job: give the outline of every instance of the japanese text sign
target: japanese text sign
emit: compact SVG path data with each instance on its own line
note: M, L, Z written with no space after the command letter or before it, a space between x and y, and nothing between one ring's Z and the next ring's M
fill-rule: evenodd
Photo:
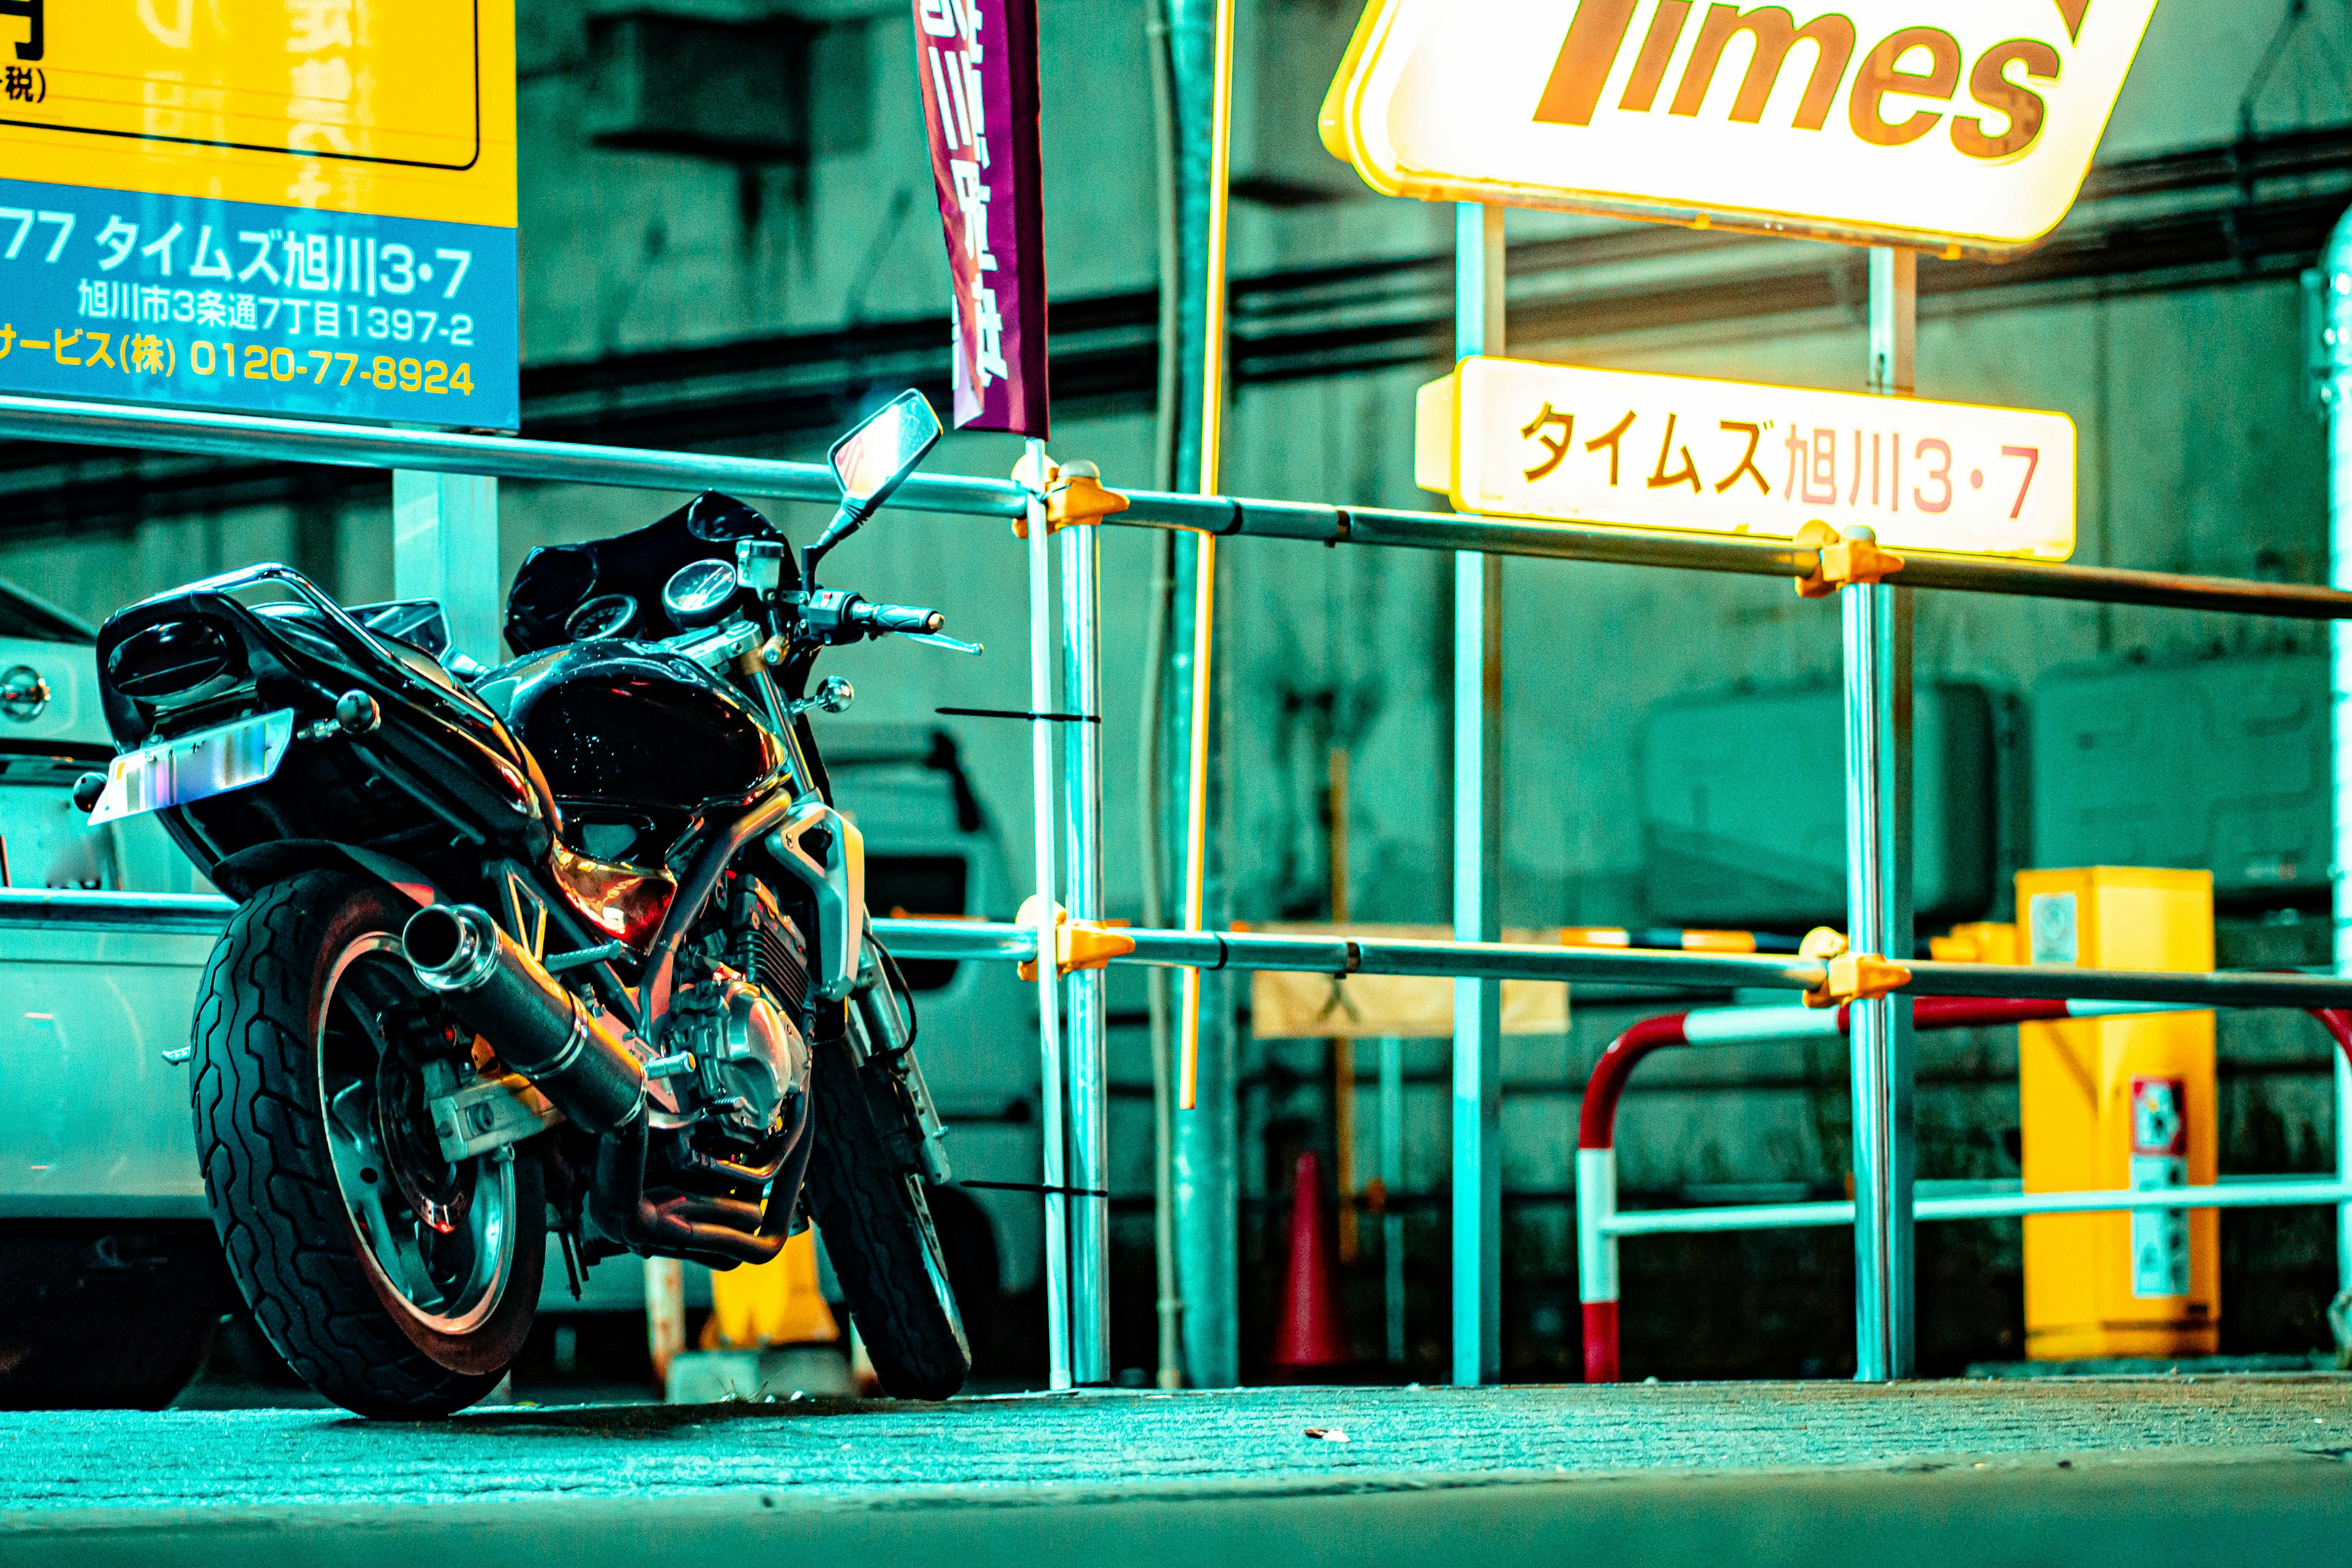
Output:
M2076 432L2065 415L1477 358L1420 393L1416 477L1422 488L1447 492L1461 511L1706 533L1791 539L1808 521L1871 528L1892 548L2065 560L2074 544Z
M2156 0L1857 0L1801 21L1802 9L1674 0L1372 0L1322 111L1325 144L1385 194L1599 213L1988 256L2010 253L2043 237L2072 206L2154 10Z
M1049 433L1036 0L914 0L918 61L938 196L953 284L954 424L1043 438Z
M0 0L0 392L473 427L512 428L519 423L517 217L512 0Z

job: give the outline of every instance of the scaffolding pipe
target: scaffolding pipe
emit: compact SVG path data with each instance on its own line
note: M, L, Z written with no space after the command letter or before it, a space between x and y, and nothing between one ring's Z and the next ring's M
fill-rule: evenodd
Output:
M1475 977L1572 984L1612 983L1684 991L1770 990L1813 993L1827 984L1828 965L1805 957L1653 952L1385 938L1290 935L1122 928L1136 947L1113 963L1340 975L1360 973L1440 978ZM2155 1011L2218 1008L2352 1009L2352 977L2294 973L2109 971L2063 967L2036 968L1917 961L1907 993L1914 996L2161 1004ZM1028 926L984 921L876 920L876 934L899 957L943 960L1026 962L1035 953L1035 932Z
M1501 995L1499 981L1465 974L1453 984L1452 1380L1462 1386L1494 1381L1501 1374ZM1454 556L1452 902L1454 936L1461 942L1490 942L1500 935L1502 698L1501 560L1465 551ZM1468 203L1456 205L1456 360L1503 353L1505 342L1506 252L1503 207Z
M472 473L519 479L666 490L726 489L753 497L835 503L840 493L830 470L819 465L702 453L680 453L429 431L370 428L326 422L0 395L0 437L350 467ZM1103 520L1107 526L1175 529L1244 537L1600 563L1784 578L1810 577L1819 569L1818 551L1788 542L1333 505L1131 490L1129 510ZM2352 590L2166 573L1931 555L1908 550L1896 582L1906 587L2317 620L2352 619ZM900 510L1010 519L1025 513L1026 491L1011 481L919 473L889 502Z
M1055 739L1049 715L1055 711L1046 507L1045 503L1045 461L1042 441L1029 441L1024 469L1037 487L1030 491L1026 527L1030 622L1034 853L1036 892L1030 905L1041 1060L1041 1128L1045 1300L1050 1387L1071 1387L1069 1275L1064 1082L1056 912Z
M1909 907L1901 884L1907 871L1908 772L1900 751L1908 738L1908 637L1901 635L1895 589L1877 584L1854 583L1839 594L1843 634L1845 805L1848 929L1859 952L1904 954L1911 950ZM1896 994L1856 1002L1853 1007L1852 1156L1858 1218L1854 1228L1857 1379L1884 1382L1909 1375L1912 1351L1913 1256L1910 1192L1912 1177L1908 1045L1911 999ZM1855 527L1846 538L1871 542L1872 530Z
M1080 1386L1109 1383L1109 1237L1108 1120L1106 975L1099 970L1077 970L1066 978L1072 1203L1070 1218L1071 1377ZM1073 921L1099 921L1103 916L1102 779L1100 759L1099 542L1094 525L1068 525L1060 531L1062 702L1063 795L1065 903Z
M1137 948L1111 961L1117 964L1345 975L1356 973L1452 978L1470 974L1501 980L1643 985L1675 991L1780 990L1801 993L1819 990L1828 979L1824 963L1797 956L1689 953L1361 937L1350 938L1122 928ZM2160 1004L2139 1011L2263 1008L2352 1011L2352 977L2290 973L2196 973L2016 967L1918 961L1908 990L1914 996ZM93 925L202 932L219 930L236 906L220 897L0 889L0 926ZM1034 960L1039 948L1034 926L977 921L877 918L871 922L877 938L898 958L1023 963Z

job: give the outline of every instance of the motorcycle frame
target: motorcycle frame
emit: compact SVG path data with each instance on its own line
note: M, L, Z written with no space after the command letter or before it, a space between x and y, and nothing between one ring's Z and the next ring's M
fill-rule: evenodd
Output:
M782 761L733 805L691 821L673 850L688 851L688 865L645 952L635 988L624 980L609 939L575 909L551 872L553 796L529 752L488 707L419 673L299 571L271 563L216 575L138 602L110 622L106 648L163 621L194 617L227 622L241 638L256 687L264 679L249 661L266 655L273 682L307 688L309 701L296 703L299 743L354 745L389 787L450 828L478 868L472 888L362 841L278 837L218 855L173 806L157 813L175 844L227 890L239 894L303 869L341 864L393 888L415 905L477 901L529 955L583 979L600 1005L654 1052L671 1005L679 951L736 868L749 870L802 925L811 948L811 1007L857 1006L872 1050L893 1058L918 1110L926 1174L947 1177L934 1144L942 1129L908 1050L911 1006L872 945L863 900L862 839L826 798L825 776L799 716L763 700L759 706L784 721L777 736ZM622 1215L631 1250L731 1264L759 1258L696 1245L694 1226L652 1212L644 1196L645 1149L604 1137L592 1158L590 1182L606 1210ZM809 1138L804 1111L762 1213L747 1232L772 1252L795 1207ZM386 730L417 739L416 712L475 744L493 763L438 747L451 766L425 773L391 753ZM335 658L299 646L236 594L263 587L280 589L317 616L305 629L320 633ZM370 731L352 735L319 718L352 689L368 692L385 717ZM475 797L486 773L525 784L502 802ZM833 851L820 861L799 844L818 826L832 832ZM794 698L814 660L814 649L795 658L784 673ZM137 718L142 740L167 722ZM108 686L110 719L128 704ZM517 820L502 826L496 806L506 805Z

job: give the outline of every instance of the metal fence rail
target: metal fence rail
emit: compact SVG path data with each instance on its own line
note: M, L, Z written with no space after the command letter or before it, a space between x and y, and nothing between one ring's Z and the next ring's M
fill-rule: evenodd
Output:
M2336 1205L2352 1201L2352 1184L2316 1175L2306 1178L2282 1177L2148 1191L1992 1194L1916 1198L1912 1210L1916 1219L1927 1221L1979 1220L2059 1214ZM1670 1234L1706 1234L1850 1226L1855 1219L1855 1205L1849 1200L1813 1203L1745 1205L1713 1208L1621 1210L1597 1222L1599 1233L1611 1237Z
M1619 1206L1618 1117L1632 1076L1645 1060L1664 1050L1853 1037L1855 1052L1862 1050L1862 1012L1782 1006L1707 1007L1638 1019L1612 1039L1590 1077L1580 1109L1575 1201L1586 1382L1612 1383L1622 1379L1620 1321L1622 1285L1618 1244L1628 1237L1739 1233L1862 1225L1866 1212L1858 1201L1753 1202L1714 1206L1624 1210ZM2144 1190L2025 1191L2022 1181L1920 1182L1905 1187L1901 1222L2009 1219L2039 1215L2345 1205L2352 1201L2352 1169L2332 1177L2280 1175L2221 1176L2217 1184ZM1913 1026L1920 1030L1969 1029L2147 1014L2168 1008L2144 1001L2001 997L1919 999ZM2352 1022L2338 1011L2311 1010L2336 1045L2338 1060L2352 1059ZM2338 1092L2338 1121L2352 1116L2352 1097Z
M816 464L0 395L0 437L389 469L658 489L723 488L751 496L832 504L839 492L830 470ZM1477 556L1581 561L1789 579L1817 576L1823 552L1790 542L1654 532L1397 510L1129 490L1129 506L1104 523L1246 537L1456 552L1456 617L1467 613L1460 584L1482 580ZM1612 983L1678 988L1813 991L1825 985L1826 966L1804 959L1540 949L1490 943L1298 938L1140 930L1126 963L1213 968ZM2301 584L1909 553L1890 585L2352 623L2352 593ZM1860 1009L1890 1024L1888 1063L1911 996L1995 996L2170 1003L2191 1006L2352 1007L2352 981L2302 975L2121 973L1917 963L1897 1001ZM1864 1378L1902 1375L1910 1363L1908 1226L1915 1213L1897 1146L1910 1135L1900 1121L1888 1123L1886 1169L1868 1172L1870 1254L1886 1266L1858 1272L1857 1328ZM1885 755L1847 745L1848 801L1881 795L1907 770L1899 719L1909 667L1908 595L1866 587L1848 610L1890 599L1864 639L1881 691L1874 723L1899 739ZM1033 930L972 923L877 921L877 931L905 955L1020 961L1038 951ZM1859 944L1897 954L1908 951L1907 842L1895 813L1881 885L1851 891L1848 926ZM194 905L86 903L61 895L0 896L0 924L205 923L217 917ZM894 498L898 508L995 518L1034 515L1038 497L1013 480L917 475ZM1456 1312L1491 1320L1496 1205L1456 1212ZM1496 1110L1479 1078L1490 1064L1456 1062L1456 1181L1492 1188L1491 1150L1461 1131L1486 1127ZM1873 255L1873 353L1885 330L1899 340L1910 310L1905 259L1889 251ZM1494 763L1477 729L1481 712L1457 690L1456 777L1486 777ZM1457 906L1468 886L1491 898L1491 854L1456 858ZM1908 391L1907 350L1882 362L1889 393ZM1890 1111L1903 1098L1894 1080L1866 1085L1874 1110ZM1456 1341L1456 1380L1479 1382L1486 1352L1466 1361ZM1090 628L1064 651L1066 659L1097 663ZM2346 1279L2352 1281L2352 1205L2339 1221ZM1850 707L1862 675L1850 637L1846 675ZM1478 352L1499 351L1499 295L1485 301L1497 331ZM2347 1185L2352 1185L2352 1134L2338 1129ZM1033 593L1032 617L1050 617L1050 606Z
M211 456L658 489L724 489L753 496L833 504L839 486L824 465L721 455L650 450L432 431L374 428L329 422L0 395L0 438L135 447ZM1412 510L1129 490L1129 509L1104 520L1108 524L1197 531L1223 535L1612 563L1786 578L1808 577L1819 569L1819 551L1792 543L1512 521ZM2352 619L2352 595L2322 587L2160 573L1913 554L1894 582L1910 587L2325 620ZM1024 514L1030 493L1016 481L917 474L892 499L894 508L1009 519Z
M1769 989L1811 992L1825 984L1829 968L1819 961L1799 958L1365 938L1307 937L1118 928L1137 947L1113 963L1297 973L1621 984L1689 990ZM1981 965L1920 961L1904 994L2175 1004L2186 1008L2227 1007L2352 1008L2352 979L2301 973L2191 973ZM1013 924L961 921L877 920L874 930L896 955L911 959L1030 961L1037 952L1034 929Z
M1827 966L1819 961L1790 956L1691 953L1386 938L1350 938L1118 928L1137 946L1113 964L1291 973L1616 984L1694 991L1753 990L1814 991L1826 983ZM2184 1007L2352 1008L2352 978L2285 973L2137 972L1921 963L1906 994L2178 1004ZM213 930L224 923L236 906L218 896L0 889L0 926L134 925L142 929ZM956 920L877 919L872 929L896 957L910 959L1028 963L1037 955L1035 928L1013 923Z

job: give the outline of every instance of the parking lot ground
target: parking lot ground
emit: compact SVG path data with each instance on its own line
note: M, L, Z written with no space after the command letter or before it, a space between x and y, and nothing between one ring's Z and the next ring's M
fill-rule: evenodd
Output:
M485 1408L435 1425L386 1425L308 1409L19 1414L0 1417L0 1559L48 1564L296 1562L320 1565L368 1563L797 1562L824 1552L848 1563L1156 1564L1521 1563L1885 1564L1905 1560L2158 1564L2344 1560L2352 1550L2352 1377L2313 1375L1863 1384L1817 1384L1392 1389L1328 1388L1018 1396L920 1405L810 1399L772 1404Z

